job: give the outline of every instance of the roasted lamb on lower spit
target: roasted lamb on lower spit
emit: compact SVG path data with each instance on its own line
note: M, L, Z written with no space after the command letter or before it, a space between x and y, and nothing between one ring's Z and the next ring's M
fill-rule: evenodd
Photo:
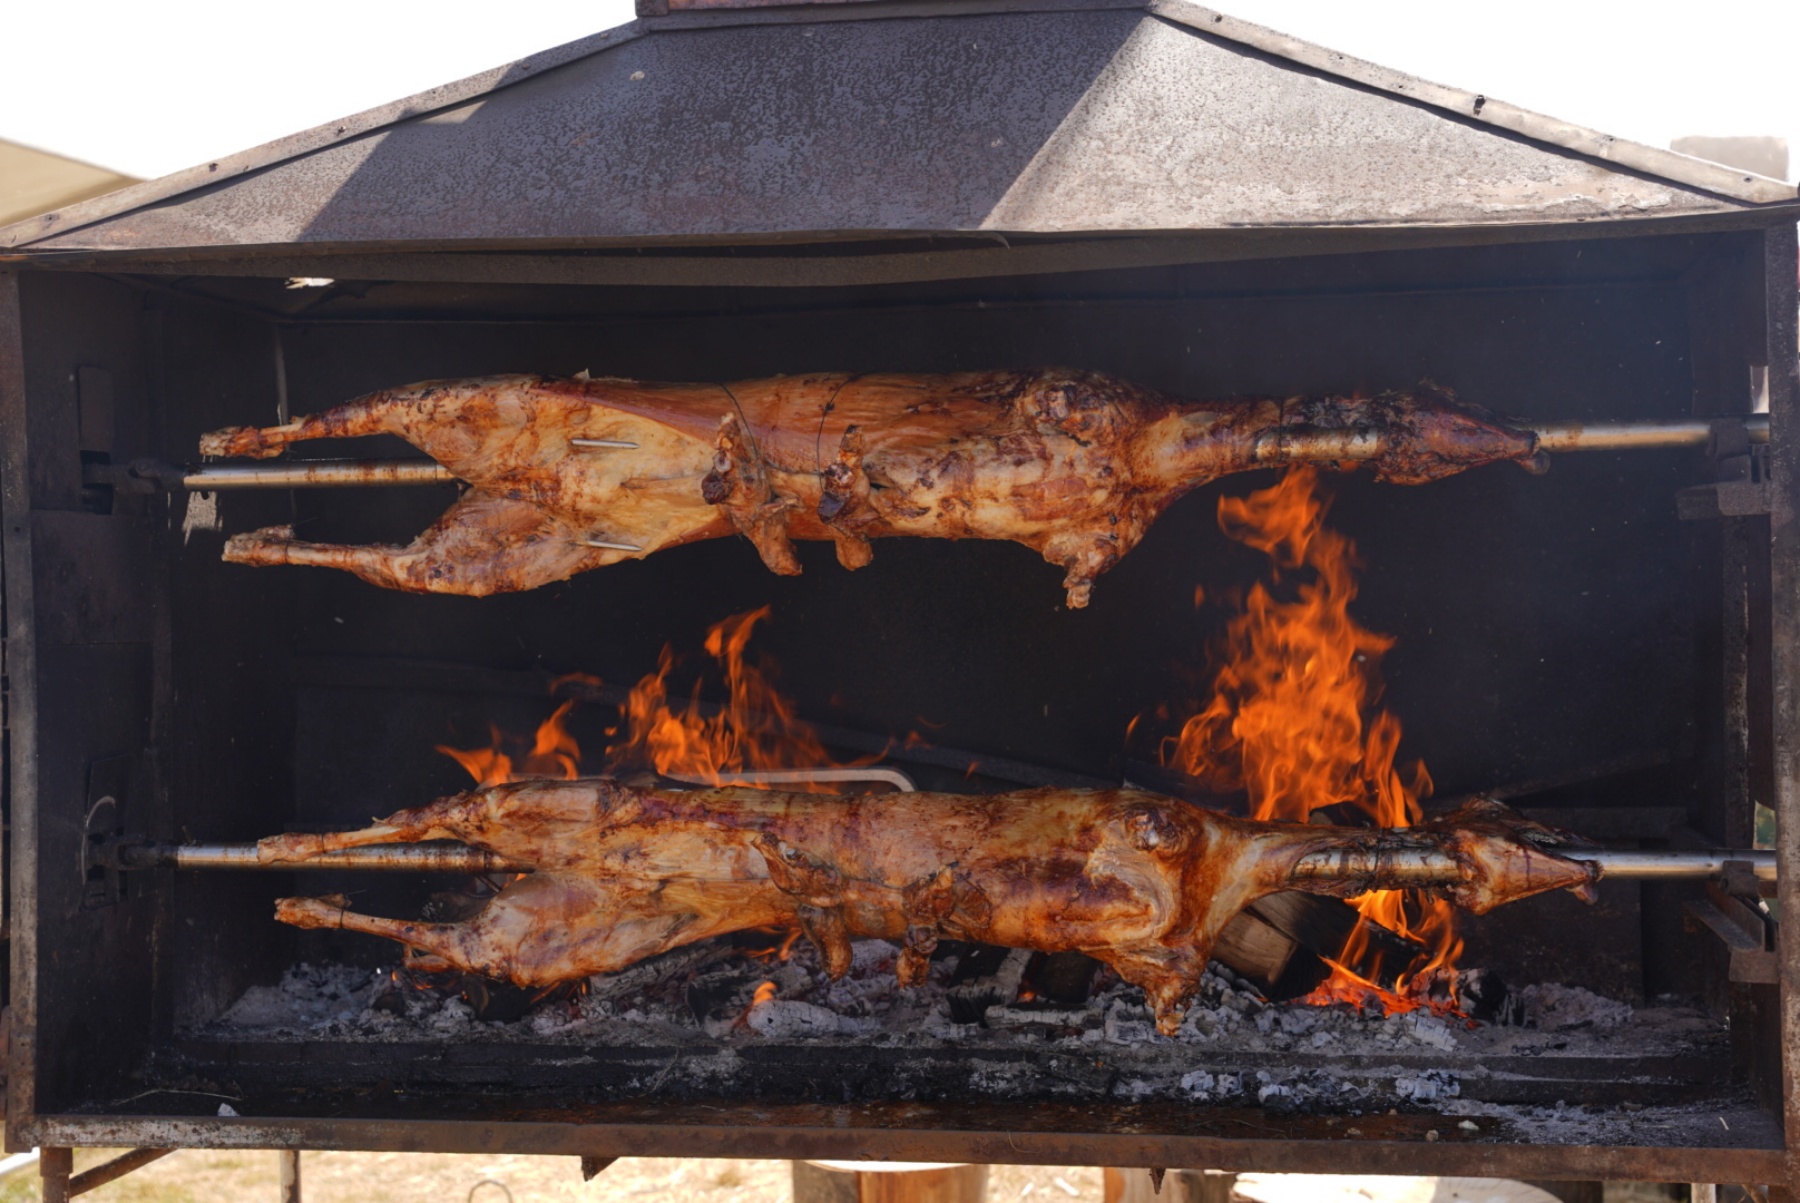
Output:
M1300 462L1370 463L1380 480L1418 484L1501 459L1537 464L1537 435L1509 428L1434 386L1361 398L1335 396L1184 402L1094 372L1042 370L931 375L802 375L728 384L658 384L606 378L510 375L391 388L276 428L225 428L201 439L203 455L270 457L301 440L390 433L407 439L473 487L409 546L343 546L302 541L286 526L230 538L224 558L246 564L314 564L346 569L373 583L400 590L481 595L529 589L610 563L734 532L749 538L771 571L799 573L792 539L835 540L839 562L852 569L869 562L872 538L901 535L1016 540L1064 569L1068 605L1085 606L1093 581L1140 541L1156 517L1183 493L1223 475L1259 466Z
M300 861L341 848L448 838L487 850L536 870L510 883L475 917L456 923L413 922L354 913L340 897L279 899L275 917L296 926L365 932L399 941L442 965L531 987L613 972L680 945L747 928L797 925L813 940L834 979L849 969L852 936L900 941L900 983L918 984L939 936L1045 951L1080 950L1145 990L1162 1032L1175 1033L1220 931L1242 908L1266 894L1295 889L1347 897L1374 888L1428 887L1475 912L1564 887L1591 898L1596 869L1557 852L1579 846L1573 837L1524 819L1496 802L1474 802L1443 819L1408 829L1367 829L1239 820L1140 790L1041 789L981 797L931 793L831 796L732 788L685 791L635 788L591 779L520 782L461 793L348 833L280 835L259 842L258 857L265 865Z

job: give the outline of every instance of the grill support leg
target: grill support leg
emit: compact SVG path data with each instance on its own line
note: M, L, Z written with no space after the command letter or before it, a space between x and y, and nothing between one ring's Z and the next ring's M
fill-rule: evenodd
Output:
M40 1150L39 1162L43 1203L68 1203L71 1196L69 1189L73 1166L73 1149L46 1147Z

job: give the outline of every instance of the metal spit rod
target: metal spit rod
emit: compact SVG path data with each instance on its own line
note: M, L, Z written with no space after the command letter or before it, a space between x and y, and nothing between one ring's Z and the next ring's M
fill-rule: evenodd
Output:
M1733 419L1690 419L1613 423L1548 423L1533 428L1538 437L1540 449L1551 452L1632 450L1649 448L1700 447L1708 445L1716 430ZM1752 414L1738 418L1751 444L1766 444L1769 440L1769 414Z
M533 866L513 862L493 853L459 843L431 843L384 845L338 850L297 862L263 863L258 859L256 843L186 844L137 843L120 845L116 854L121 869L169 868L187 870L377 870L474 874L494 872L511 873L530 871Z
M204 466L185 471L181 477L182 486L190 491L209 491L263 488L310 488L349 485L426 485L452 482L458 479L450 470L431 460L327 460L323 461L300 461L277 464Z
M447 483L458 479L449 469L428 460L324 460L248 465L209 465L179 471L180 485L191 492L259 488L307 488L355 485L427 485ZM1534 426L1542 450L1553 452L1607 451L1706 446L1723 420L1678 419L1672 420L1613 423L1554 422ZM1260 461L1305 458L1352 460L1372 459L1385 449L1379 431L1352 429L1339 430L1273 430L1257 442L1255 455ZM1770 434L1767 414L1739 418L1751 443L1766 443ZM571 442L590 450L635 447L625 441L576 439Z
M1557 850L1560 857L1597 864L1601 879L1644 880L1702 879L1725 875L1729 863L1746 863L1757 880L1771 882L1778 878L1776 855L1772 850ZM1312 880L1351 879L1380 875L1391 880L1399 878L1416 887L1449 885L1463 880L1464 873L1453 856L1439 849L1403 849L1397 850L1345 849L1312 855L1295 865L1294 878Z
M1733 419L1683 419L1614 423L1555 422L1528 428L1537 435L1541 452L1613 451L1707 446L1721 427L1739 421L1750 443L1767 443L1769 436L1769 418L1765 413ZM1382 431L1365 428L1324 429L1306 428L1271 429L1256 438L1252 455L1259 462L1281 463L1302 460L1360 461L1379 457L1389 445Z
M328 870L374 870L470 873L531 871L531 865L510 861L493 853L454 843L381 845L333 851L303 861L268 863L258 861L255 844L170 844L138 843L118 848L120 866L133 869ZM1701 879L1723 875L1729 862L1746 862L1757 879L1774 882L1778 874L1773 850L1672 851L1584 850L1563 853L1567 858L1597 863L1602 879L1652 880ZM1295 878L1314 880L1367 877L1378 872L1391 879L1399 875L1415 886L1449 885L1462 880L1462 871L1454 859L1437 850L1405 850L1380 854L1351 849L1304 859L1295 868Z

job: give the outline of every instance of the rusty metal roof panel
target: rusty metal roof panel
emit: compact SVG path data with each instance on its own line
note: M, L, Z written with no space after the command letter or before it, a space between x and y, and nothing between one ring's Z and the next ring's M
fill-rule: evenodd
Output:
M284 247L580 247L652 242L736 242L969 231L1024 235L1352 227L1487 227L1731 214L1794 198L1793 186L1624 142L1374 67L1176 0L996 3L985 6L891 3L678 15L652 19L207 168L0 231L0 245L49 252L161 252Z

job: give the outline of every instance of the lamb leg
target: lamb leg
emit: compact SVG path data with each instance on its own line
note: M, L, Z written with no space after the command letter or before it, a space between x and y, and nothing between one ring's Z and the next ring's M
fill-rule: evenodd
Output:
M276 920L303 928L348 930L383 937L441 959L447 966L525 987L549 985L618 970L682 945L748 927L791 924L794 910L772 895L759 903L741 890L704 899L677 887L672 904L664 884L627 878L581 879L549 872L524 876L507 884L479 914L460 922L434 923L389 919L350 911L344 896L281 898L276 902Z
M296 540L292 526L272 527L228 538L222 557L229 562L257 565L295 564L333 567L346 570L374 585L405 591L453 593L476 597L526 590L565 579L583 571L632 556L630 551L585 546L580 535L551 513L531 503L470 493L461 498L430 528L407 546L384 545L350 546Z
M417 808L402 810L357 830L323 833L291 833L263 838L258 845L258 860L265 864L301 861L334 851L376 845L454 839L523 864L555 869L590 853L594 840L632 822L641 815L641 794L603 781L530 780L452 794Z

